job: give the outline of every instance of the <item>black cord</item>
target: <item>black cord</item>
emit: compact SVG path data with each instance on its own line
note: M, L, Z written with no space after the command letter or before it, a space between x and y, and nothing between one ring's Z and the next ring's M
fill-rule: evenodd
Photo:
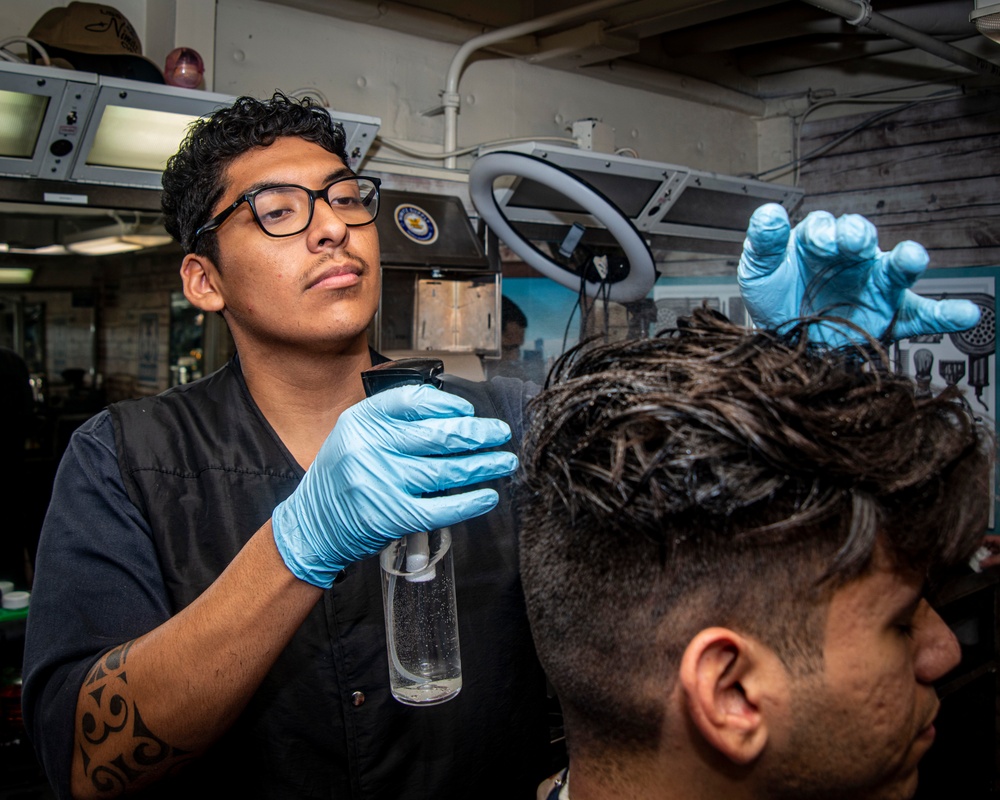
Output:
M793 167L801 166L818 157L867 127L884 118L929 101L933 98L929 97L878 112L844 133L832 141L813 150L808 153L782 165L774 167L751 176L754 179L764 179L766 175Z

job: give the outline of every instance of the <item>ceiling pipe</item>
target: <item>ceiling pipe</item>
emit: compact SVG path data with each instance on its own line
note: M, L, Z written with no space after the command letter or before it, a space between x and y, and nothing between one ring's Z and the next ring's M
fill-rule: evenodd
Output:
M1000 76L1000 65L982 59L968 52L947 44L885 16L872 11L870 0L804 0L808 4L845 18L850 24L871 29L904 42L971 71L994 76Z
M520 36L526 35L582 17L590 13L621 5L631 0L595 0L592 2L488 32L470 39L461 46L452 59L447 75L445 88L442 94L442 101L444 117L444 153L451 153L458 148L457 128L460 99L458 88L460 77L468 58L477 50ZM445 156L445 168L456 169L458 156Z

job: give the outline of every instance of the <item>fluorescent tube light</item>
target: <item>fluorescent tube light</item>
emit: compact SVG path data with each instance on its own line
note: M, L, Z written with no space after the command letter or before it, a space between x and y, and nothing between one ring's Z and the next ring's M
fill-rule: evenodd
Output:
M92 147L86 158L87 165L126 168L161 172L169 158L176 153L189 125L197 119L197 115L175 113L142 108L108 105L104 110L99 123Z
M132 251L169 244L173 240L161 225L119 222L119 224L107 225L78 233L65 237L63 242L67 251L80 255L107 255Z
M11 157L29 159L33 156L48 104L48 98L42 95L33 95L0 89L0 154Z
M0 268L0 284L30 284L32 280L34 270L30 268Z
M106 236L66 244L66 249L71 253L79 255L108 255L133 251L142 249L141 245L123 241L121 236Z

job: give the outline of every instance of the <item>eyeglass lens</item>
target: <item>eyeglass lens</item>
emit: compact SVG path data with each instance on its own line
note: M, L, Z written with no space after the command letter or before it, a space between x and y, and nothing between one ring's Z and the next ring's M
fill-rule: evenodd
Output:
M264 230L271 235L284 236L301 232L309 225L311 218L311 198L309 193L302 188L290 186L280 186L262 190L252 199L257 218ZM377 190L374 183L364 178L337 181L326 188L326 199L333 210L344 223L351 226L363 225L372 221L377 211Z

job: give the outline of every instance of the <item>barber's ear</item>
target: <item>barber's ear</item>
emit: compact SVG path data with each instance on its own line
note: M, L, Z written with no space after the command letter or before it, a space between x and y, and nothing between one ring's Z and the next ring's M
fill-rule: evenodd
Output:
M218 273L210 259L198 254L187 254L184 258L180 270L184 294L188 301L197 308L207 312L215 312L222 311L225 307L225 302L217 284Z
M777 657L761 643L724 628L710 628L701 631L689 643L682 657L679 677L689 714L694 725L709 744L733 762L743 765L749 764L760 756L768 740L771 700L781 687L776 684L784 679L784 671L775 664Z

